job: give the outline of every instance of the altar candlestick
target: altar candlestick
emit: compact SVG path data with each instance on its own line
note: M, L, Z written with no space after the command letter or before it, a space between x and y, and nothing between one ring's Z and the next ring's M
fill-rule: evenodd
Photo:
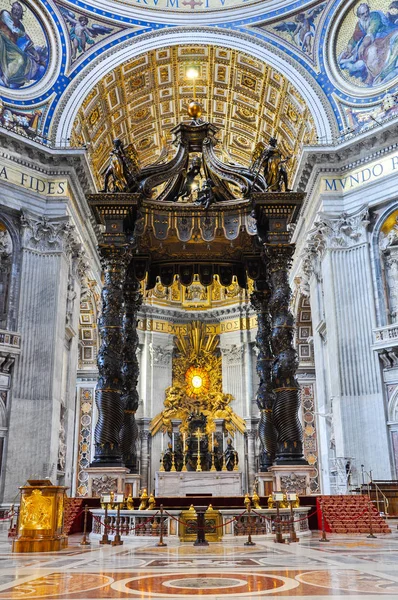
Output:
M164 449L164 432L162 432L161 445L161 450L163 453Z
M172 434L172 450L174 453L174 431Z
M214 452L214 432L212 432L212 452Z
M183 433L183 452L185 452L185 447L186 437L185 433Z

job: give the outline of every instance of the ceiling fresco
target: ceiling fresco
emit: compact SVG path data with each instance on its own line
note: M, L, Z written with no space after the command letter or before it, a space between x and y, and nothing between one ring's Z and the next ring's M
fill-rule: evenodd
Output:
M276 135L285 155L292 157L288 167L293 170L302 144L315 143L316 131L312 117L301 95L284 76L269 66L241 52L213 46L175 46L152 51L123 64L99 82L83 101L73 126L72 144L88 144L88 152L95 174L100 174L106 166L113 138L121 138L125 144L133 141L143 166L154 162L162 151L173 154L171 129L181 121L188 119L187 106L194 95L203 105L203 118L219 127L219 150L225 162L234 161L248 166L252 151L257 141L268 141L269 137ZM186 75L193 66L199 75L194 83ZM101 178L97 177L100 186Z
M239 19L256 18L256 15L281 15L297 8L312 4L315 0L97 0L93 2L82 2L78 0L69 0L69 4L73 4L77 7L92 8L99 14L117 16L122 15L135 18L143 16L163 22L186 23L191 20L204 22L216 19L218 21Z
M143 9L150 9L165 12L186 12L193 13L208 11L224 11L230 9L256 4L265 4L268 0L144 0L116 0L116 2L126 6L136 6Z

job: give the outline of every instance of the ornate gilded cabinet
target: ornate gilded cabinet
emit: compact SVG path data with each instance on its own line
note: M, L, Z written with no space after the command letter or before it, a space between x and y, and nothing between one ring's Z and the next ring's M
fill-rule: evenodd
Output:
M63 534L64 516L64 506L66 486L53 486L50 480L29 480L27 485L21 487L21 497L17 536L13 543L12 552L44 552L60 550L67 547L67 536Z

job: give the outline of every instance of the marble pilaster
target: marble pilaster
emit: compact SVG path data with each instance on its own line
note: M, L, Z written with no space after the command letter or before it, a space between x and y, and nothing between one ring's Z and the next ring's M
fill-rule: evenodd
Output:
M73 242L73 231L69 223L69 218L56 218L51 220L24 213L21 218L22 248L20 279L20 298L18 325L23 341L20 358L16 367L13 388L13 409L10 416L10 430L6 461L13 467L6 470L5 480L4 501L12 500L19 486L31 476L57 478L57 471L60 434L61 407L62 401L67 410L74 410L65 396L68 385L75 382L66 380L66 373L69 367L69 355L65 353L65 344L69 345L71 337L66 330L67 288L70 268L71 246ZM22 439L29 439L29 444L20 444ZM71 319L77 319L72 307Z
M375 305L367 228L369 223L366 206L350 214L333 215L322 213L318 215L314 229L309 233L303 263L310 292L311 308L313 317L315 361L317 377L318 421L320 439L322 472L329 471L332 458L350 458L354 469L358 472L361 464L365 465L366 470L372 470L375 479L391 479L391 471L385 411L380 370L376 353L372 349L372 330L375 326ZM378 441L377 445L370 443L375 437Z

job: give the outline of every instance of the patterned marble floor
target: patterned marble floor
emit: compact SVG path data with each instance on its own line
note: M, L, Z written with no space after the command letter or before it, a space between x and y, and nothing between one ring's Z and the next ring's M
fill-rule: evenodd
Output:
M398 600L398 531L394 523L392 535L369 539L365 535L355 536L330 535L330 543L319 543L319 535L295 544L277 544L255 538L256 546L244 547L244 539L222 544L213 544L204 548L196 548L190 543L172 544L162 549L146 542L115 547L101 547L96 543L87 548L78 547L80 536L71 536L69 548L59 553L27 554L13 555L4 533L0 533L0 599L94 600L122 598L159 600L196 599L200 597L210 600L238 599L243 600L275 598L325 599L329 597L372 600L382 597Z

